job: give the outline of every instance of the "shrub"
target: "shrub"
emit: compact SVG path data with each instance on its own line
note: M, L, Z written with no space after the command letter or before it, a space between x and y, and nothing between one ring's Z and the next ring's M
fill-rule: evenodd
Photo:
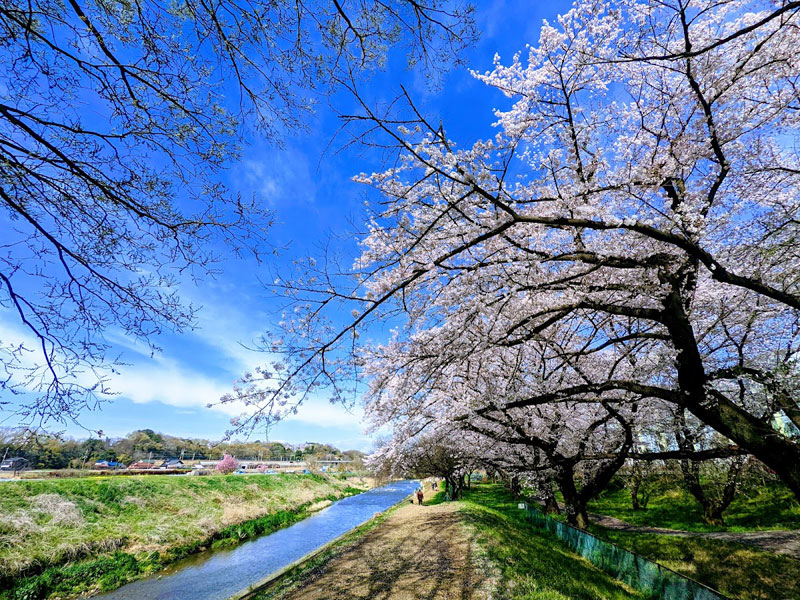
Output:
M223 474L227 474L231 473L237 469L238 463L231 455L225 454L223 460L218 463L216 467L217 471Z

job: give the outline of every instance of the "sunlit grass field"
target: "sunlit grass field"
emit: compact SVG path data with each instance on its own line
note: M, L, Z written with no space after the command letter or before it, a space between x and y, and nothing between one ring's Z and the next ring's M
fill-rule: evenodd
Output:
M739 600L779 600L800 598L800 561L733 541L614 530L593 525L590 529L596 536L610 541ZM661 491L653 494L646 510L632 511L629 492L625 489L609 489L588 504L590 513L612 516L634 525L666 528L700 533L718 531L741 532L761 530L796 529L800 526L800 506L785 487L775 482L740 494L725 513L726 527L712 527L702 520L702 510L698 502L675 481ZM565 521L564 514L552 516Z
M734 599L741 600L786 600L800 598L800 561L789 557L765 551L746 545L722 540L616 531L595 527L593 533L711 587Z
M484 484L465 490L461 509L467 520L477 531L479 544L483 547L490 561L496 565L499 573L495 597L519 600L616 600L646 597L597 568L571 551L550 533L534 527L517 508L517 501L502 486Z
M615 517L632 524L692 531L746 531L772 529L800 529L800 505L788 489L777 482L739 493L724 514L725 527L715 527L704 522L702 518L702 506L677 482L673 485L652 495L646 510L632 511L630 495L627 489L607 490L588 504L589 512Z

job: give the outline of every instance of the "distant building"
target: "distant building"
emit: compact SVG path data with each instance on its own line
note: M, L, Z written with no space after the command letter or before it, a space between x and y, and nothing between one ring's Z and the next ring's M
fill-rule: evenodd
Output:
M183 461L179 459L168 459L164 460L158 468L163 469L180 469L185 468Z
M120 463L116 461L98 460L94 465L95 468L104 469L115 469L122 468L125 466Z
M27 459L20 457L15 457L11 458L8 458L0 462L0 471L13 471L15 472L24 469L28 463Z
M134 469L138 470L153 469L157 468L154 463L146 461L137 461L128 466L128 469Z

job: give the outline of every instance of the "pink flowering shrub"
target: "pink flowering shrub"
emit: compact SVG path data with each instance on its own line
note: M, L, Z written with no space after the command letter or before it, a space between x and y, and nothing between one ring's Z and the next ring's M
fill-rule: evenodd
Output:
M225 454L223 459L217 464L216 468L219 472L223 474L227 474L231 473L237 469L238 463L231 455Z

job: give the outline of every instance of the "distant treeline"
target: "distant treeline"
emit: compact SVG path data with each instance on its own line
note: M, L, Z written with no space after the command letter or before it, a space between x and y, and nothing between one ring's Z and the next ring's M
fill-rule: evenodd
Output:
M0 458L21 457L27 459L29 468L51 469L91 467L96 462L102 460L119 462L126 465L138 460L176 458L187 460L219 460L227 453L240 458L263 460L302 460L331 458L351 460L359 464L364 454L355 450L342 451L328 444L310 443L298 447L278 442L262 442L258 440L251 442L218 442L202 439L177 437L147 429L137 430L122 438L101 437L77 440L55 435L21 429L0 429Z

